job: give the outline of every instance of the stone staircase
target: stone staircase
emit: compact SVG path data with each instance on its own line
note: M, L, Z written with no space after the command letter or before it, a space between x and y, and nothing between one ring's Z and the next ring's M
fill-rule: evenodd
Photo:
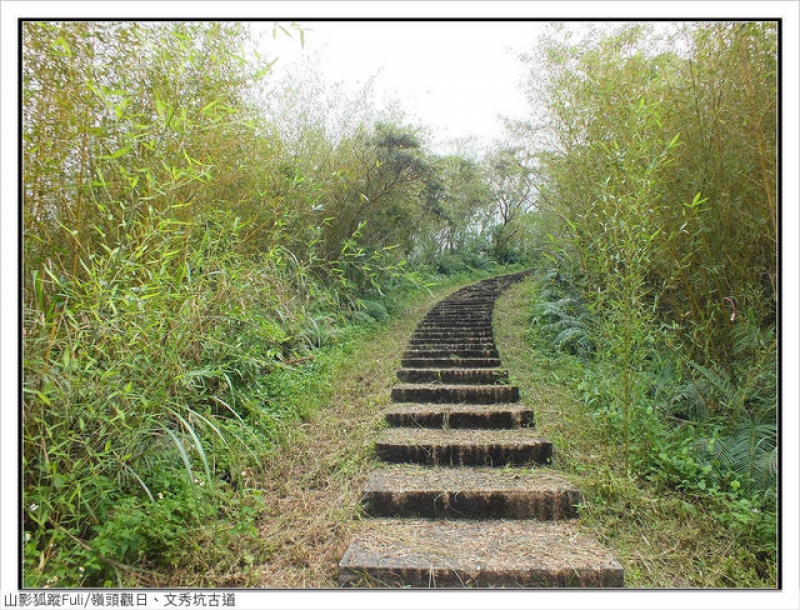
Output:
M493 337L492 317L495 300L505 287L525 277L522 273L489 279L461 289L434 306L415 330L396 374L400 383L391 390L394 407L385 413L388 426L376 444L376 456L389 465L370 476L363 491L362 505L369 518L354 538L339 565L339 583L343 586L469 587L623 587L623 567L596 540L579 532L574 522L581 499L579 491L562 477L530 467L547 464L552 456L553 444L535 434L533 411L519 402L519 388L508 384L508 372L502 368Z

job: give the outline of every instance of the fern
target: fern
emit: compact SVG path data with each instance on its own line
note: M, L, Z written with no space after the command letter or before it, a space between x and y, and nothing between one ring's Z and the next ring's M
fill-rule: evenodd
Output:
M739 391L732 381L728 373L717 365L706 367L690 360L689 365L705 379L705 384L694 382L693 384L698 394L702 397L707 406L711 400L716 399L722 409L727 410L738 411L744 402Z
M708 444L707 451L711 457L716 458L723 467L736 474L745 490L767 492L774 490L777 471L777 426L774 420L760 421L755 418L747 417L738 424L732 432Z
M690 362L691 367L699 374L707 389L707 396L714 400L715 411L723 423L724 433L713 442L707 442L706 453L710 459L716 459L721 466L736 475L745 491L774 494L777 474L777 370L776 363L777 355L773 329L761 330L754 319L745 318L734 332L734 358L729 371L718 365L704 366Z
M594 352L596 347L592 334L593 323L582 300L558 271L552 270L545 274L543 287L539 293L539 303L535 306L533 320L536 324L542 324L543 334L550 335L555 348L572 355L587 356Z

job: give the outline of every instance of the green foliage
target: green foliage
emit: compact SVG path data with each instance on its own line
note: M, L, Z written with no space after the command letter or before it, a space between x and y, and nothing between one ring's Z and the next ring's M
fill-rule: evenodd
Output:
M540 300L533 311L532 324L541 326L542 332L551 337L553 345L558 349L573 355L588 356L596 350L596 344L593 338L594 324L588 309L580 296L561 275L558 271L552 270L544 275L543 286L539 296Z
M692 359L703 365L736 359L726 297L753 314L763 329L774 322L776 269L775 177L776 141L776 24L690 24L661 39L644 24L629 25L590 32L576 42L568 28L554 28L535 54L525 59L530 69L530 95L536 122L519 131L540 149L537 153L541 211L562 227L551 232L568 251L593 288L622 280L639 285L642 300L646 295L659 321L675 325Z
M254 117L246 101L253 78L238 53L246 38L237 24L25 24L24 154L25 158L24 410L23 433L25 576L26 584L119 585L146 577L149 570L174 567L198 550L189 542L241 501L238 494L264 467L264 458L289 422L305 417L321 404L326 368L320 364L319 350L341 341L363 308L362 326L387 316L397 298L421 284L396 255L394 245L369 243L361 220L333 251L320 254L325 226L309 226L308 204L318 201L318 189L294 172L287 192L287 178L265 169L281 154L280 146ZM419 143L384 138L381 147L393 150L396 173L423 161L401 158Z
M774 338L776 262L775 192L776 24L690 24L661 41L644 24L596 30L576 41L567 28L554 28L535 56L527 58L536 121L517 130L537 150L537 186L549 239L546 254L559 268L540 281L540 293L534 311L535 330L554 348L581 359L581 378L576 387L606 443L621 447L627 473L694 497L714 511L719 525L735 528L743 546L774 563L777 453L777 345Z
M225 481L238 490L244 471L258 471L283 422L307 415L319 402L320 392L314 391L315 365L304 373L294 367L310 350L341 339L340 329L360 305L385 318L387 306L373 300L368 307L359 297L385 287L394 272L375 257L349 260L347 269L324 285L280 247L252 259L235 255L246 226L222 214L190 224L174 222L164 213L159 220L143 220L153 229L140 231L136 220L127 241L81 262L86 277L67 279L46 268L48 280L37 274L34 283L40 308L26 308L24 459L27 547L29 583L60 575L61 582L69 582L58 566L82 566L81 582L96 584L120 580L118 563L133 570L171 564L193 548L185 543L220 506L203 496ZM157 264L135 246L141 240L163 256ZM327 310L327 330L322 333L320 317ZM52 555L47 546L54 541L60 552ZM366 279L360 283L352 280L356 271ZM336 306L321 312L319 302ZM65 544L74 537L82 544Z
M731 527L743 548L757 554L760 562L774 563L776 551L776 477L777 471L776 372L774 331L759 331L753 318L739 319L735 351L740 355L730 371L718 365L709 368L688 360L665 330L660 331L661 339L648 344L643 360L631 366L627 378L621 360L601 353L606 340L591 351L568 343L566 337L598 336L595 319L603 315L600 309L590 316L569 275L553 269L539 273L530 313L532 341L537 348L562 353L560 369L570 368L571 373L563 378L579 393L601 440L608 447L621 446L628 456L626 468L629 474L654 484L656 489L675 490L704 505L722 527ZM627 382L629 400L627 430L622 402Z
M520 230L519 223L523 216L532 209L535 185L529 152L520 146L501 148L488 155L485 161L489 194L492 203L491 220L492 228L491 232L493 255L498 261L506 263L519 262L520 253L515 247L515 237Z

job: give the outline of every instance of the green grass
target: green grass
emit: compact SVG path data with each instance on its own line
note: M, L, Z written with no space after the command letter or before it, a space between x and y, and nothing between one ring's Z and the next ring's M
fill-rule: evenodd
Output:
M198 586L218 586L222 583L269 588L336 587L336 567L360 519L360 489L368 473L377 465L373 452L374 443L384 425L381 411L390 406L390 393L403 349L420 319L437 300L461 286L475 281L475 277L462 276L444 281L428 294L421 292L410 295L391 318L355 332L350 339L327 351L318 360L321 366L309 379L313 385L299 385L287 395L289 401L305 401L308 415L301 424L283 427L274 452L267 456L268 469L258 484L261 506L253 518L259 535L246 540L232 541L228 548L209 541L216 549L214 553L229 562L227 574L216 574L212 579L201 570L179 570L170 576L169 583ZM250 567L231 565L230 557L257 557Z
M381 321L363 321L340 330L334 343L311 353L309 358L295 367L270 374L267 381L274 406L284 414L272 425L270 441L271 449L259 457L264 469L248 469L242 473L239 487L223 486L221 509L214 520L194 529L194 541L170 568L157 573L141 570L129 574L128 584L153 586L306 588L336 587L336 566L360 517L360 487L365 475L375 464L372 447L383 425L381 411L390 404L390 391L404 346L423 314L442 296L487 274L480 273L443 279L429 291L408 292L390 308L392 313Z
M742 510L754 511L744 506L732 506L729 496L693 493L671 489L625 472L622 439L609 434L608 428L585 404L578 384L587 376L586 364L576 357L558 353L541 337L531 323L531 307L536 297L536 283L530 280L510 288L497 302L495 317L495 333L502 360L521 389L522 401L535 409L537 426L543 436L554 442L555 456L552 466L578 486L586 499L580 514L580 526L614 550L625 570L627 588L696 588L721 587L775 588L776 584L776 565L752 540L752 520L747 527L724 526L719 519L724 514L747 516Z

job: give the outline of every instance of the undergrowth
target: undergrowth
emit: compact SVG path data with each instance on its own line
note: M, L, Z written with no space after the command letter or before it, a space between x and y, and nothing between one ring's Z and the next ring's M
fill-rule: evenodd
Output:
M537 406L537 427L557 446L554 466L572 478L585 495L581 522L617 551L626 569L626 586L659 587L775 587L777 574L775 371L774 337L768 332L758 333L744 322L739 332L742 357L730 373L702 367L681 356L679 345L667 337L649 345L647 357L632 367L627 469L623 457L626 447L618 392L623 373L618 364L602 355L604 346L597 333L597 313L590 310L569 278L551 270L513 290L499 302L498 339L506 365L516 373L519 386L531 389L523 399ZM745 410L741 418L725 417L734 409ZM509 329L527 327L523 337Z
M237 249L246 227L222 212L188 223L154 210L133 224L123 242L81 258L82 276L65 276L52 265L33 272L31 304L24 309L24 577L26 586L118 586L159 582L159 575L195 560L203 534L211 529L222 545L225 536L254 535L259 481L269 466L267 458L284 436L328 401L333 372L355 342L379 328L400 311L408 299L443 278L414 274L379 250L368 254L348 241L338 262L326 268L310 254L303 262L279 245L260 255L244 256ZM236 525L219 532L214 528L228 520Z

